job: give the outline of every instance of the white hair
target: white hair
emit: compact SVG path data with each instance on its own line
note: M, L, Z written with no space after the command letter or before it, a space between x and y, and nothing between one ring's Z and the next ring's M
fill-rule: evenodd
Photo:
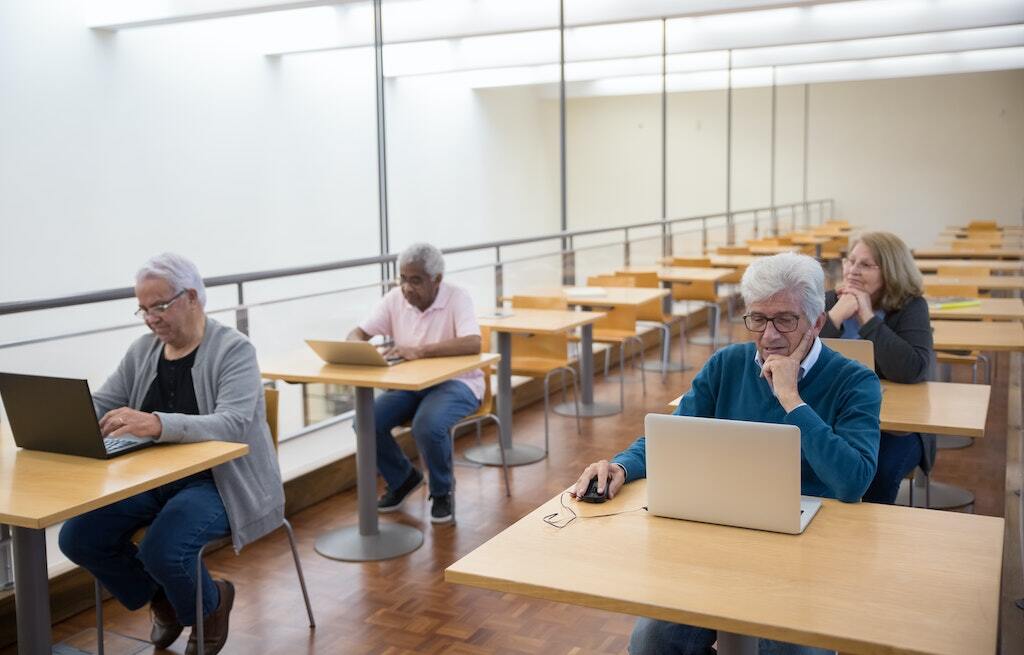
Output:
M764 301L783 292L791 293L797 298L807 319L812 323L824 312L825 304L824 275L821 265L812 257L795 253L782 253L776 255L758 258L748 266L741 280L741 291L744 302L748 307L753 303Z
M205 307L206 299L205 285L197 267L194 263L181 255L167 252L154 256L143 265L137 272L135 276L136 285L146 279L155 278L162 279L171 285L175 294L187 289L195 289L200 305Z
M444 273L445 265L442 253L434 246L429 243L415 243L403 250L399 257L398 262L399 269L406 264L419 264L427 274L432 278Z

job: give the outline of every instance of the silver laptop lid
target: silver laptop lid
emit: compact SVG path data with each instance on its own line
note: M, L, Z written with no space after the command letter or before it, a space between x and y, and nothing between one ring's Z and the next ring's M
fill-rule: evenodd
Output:
M645 420L648 503L650 513L660 516L795 534L801 532L800 509L800 431L796 426L657 414L648 414Z

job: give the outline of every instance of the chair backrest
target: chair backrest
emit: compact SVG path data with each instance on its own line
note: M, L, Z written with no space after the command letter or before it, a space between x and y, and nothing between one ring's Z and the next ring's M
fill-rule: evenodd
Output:
M997 221L982 221L974 220L969 223L967 227L967 231L994 231L998 230L998 226Z
M849 226L849 222L845 220L833 219L825 222L826 225L831 225L844 228Z
M930 284L925 282L925 294L930 297L934 298L947 297L955 297L976 298L980 297L979 288L976 286L961 284Z
M875 369L874 360L874 345L872 341L863 339L851 339L823 338L821 340L824 345L849 359L857 361L863 364L872 371Z
M672 296L674 300L696 300L710 302L717 302L718 298L716 283L709 281L694 281L687 284L678 283L672 285Z
M967 250L994 250L999 245L989 241L965 240L957 240L952 243L952 248L954 251Z
M991 275L991 269L983 266L937 266L937 275L947 277L975 277L984 276L986 277Z
M513 295L512 300L512 308L531 309L568 310L568 302L564 296L543 296Z
M594 287L637 287L637 279L631 275L596 275L587 278L587 285Z
M712 266L710 257L673 257L672 260L671 266L676 267L710 268Z
M660 280L657 271L644 271L640 272L632 272L627 275L633 279L635 287L644 288L658 288L660 285ZM622 274L617 275L621 276Z
M279 447L279 428L278 424L279 410L279 390L267 387L264 390L266 413L266 417L275 450Z
M723 255L750 255L750 248L747 246L721 246L716 248L716 254Z

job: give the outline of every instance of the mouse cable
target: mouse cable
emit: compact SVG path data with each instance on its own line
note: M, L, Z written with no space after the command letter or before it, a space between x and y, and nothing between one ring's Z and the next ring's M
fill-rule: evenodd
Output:
M635 512L642 510L647 511L647 506L602 514L586 516L580 516L570 507L565 504L564 497L570 493L567 491L560 494L559 499L560 504L563 510L571 516L559 518L563 512L557 512L546 515L541 519L547 524L560 529L566 527L578 518L582 519L606 517Z

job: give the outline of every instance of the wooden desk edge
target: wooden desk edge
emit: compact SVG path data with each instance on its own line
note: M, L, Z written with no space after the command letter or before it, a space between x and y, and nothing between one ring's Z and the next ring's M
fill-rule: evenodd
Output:
M420 385L398 382L378 382L355 385L348 383L337 383L358 387L379 388L388 389L418 391L473 370L486 367L496 363L500 360L500 355L496 353L480 353L481 359L471 366L467 366L458 371L441 376L437 376ZM324 376L312 374L300 374L280 373L261 369L260 374L263 379L278 380L294 384L298 383L317 384L335 382L325 381Z
M82 504L73 509L65 510L34 519L27 520L23 517L0 513L0 522L17 527L36 529L43 529L84 513L112 504L170 482L181 479L243 456L249 453L248 444L231 444L238 447L215 456L209 460L191 465L175 472L174 475L164 475L137 486L114 493L107 497ZM181 444L167 444L172 446Z

